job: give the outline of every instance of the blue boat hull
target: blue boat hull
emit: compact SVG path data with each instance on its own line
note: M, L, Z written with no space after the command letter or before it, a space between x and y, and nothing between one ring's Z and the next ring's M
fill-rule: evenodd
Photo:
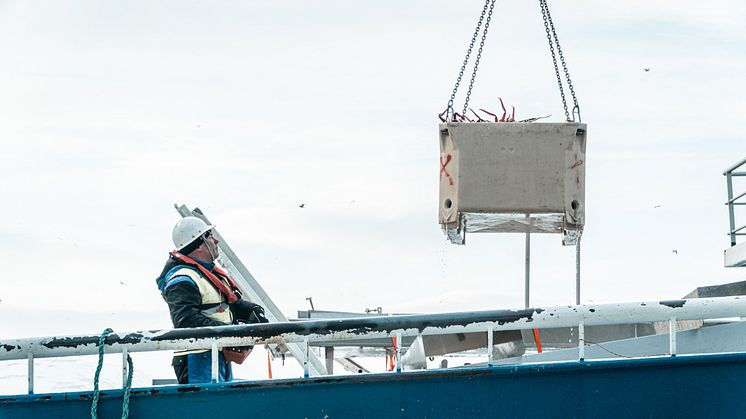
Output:
M230 383L225 385L169 386L133 390L130 402L130 418L186 418L193 417L260 418L530 418L606 418L612 417L655 418L742 417L746 411L746 400L742 386L746 373L746 353L584 362L569 362L513 366L483 367L415 372ZM90 418L91 392L0 397L0 418ZM99 408L99 418L120 418L122 390L102 392Z

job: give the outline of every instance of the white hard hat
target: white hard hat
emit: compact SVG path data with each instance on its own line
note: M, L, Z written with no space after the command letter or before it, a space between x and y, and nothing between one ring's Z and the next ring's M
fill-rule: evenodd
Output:
M188 216L178 221L173 229L172 236L173 242L176 247L176 250L181 250L207 232L213 229L214 225L207 225L202 219L192 216Z

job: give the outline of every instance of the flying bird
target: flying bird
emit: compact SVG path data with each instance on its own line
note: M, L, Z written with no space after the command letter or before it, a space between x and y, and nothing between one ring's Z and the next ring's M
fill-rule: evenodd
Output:
M642 69L646 72L649 72L650 70L650 68L644 68Z
M298 208L303 208L305 207L305 203L302 203L298 205L300 207Z
M678 255L678 251L674 249L673 251L672 249L672 254L674 255Z

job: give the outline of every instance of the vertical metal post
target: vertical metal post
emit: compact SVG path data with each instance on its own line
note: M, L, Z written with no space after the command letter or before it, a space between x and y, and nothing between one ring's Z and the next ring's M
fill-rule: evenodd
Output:
M326 347L325 350L326 371L328 375L333 375L334 357L334 352L335 348L333 347Z
M494 353L493 355L494 350L493 345L494 347L493 340L493 328L491 325L487 330L487 340L488 362L488 366L493 366L494 362Z
M726 173L727 182L728 198L727 206L728 204L729 218L729 223L730 227L729 231L731 243L731 247L736 245L735 222L733 199L732 174L731 170Z
M581 289L580 276L581 246L580 248L581 239L582 235L579 235L577 239L576 248L576 305L580 305L580 297Z
M127 384L128 370L128 361L127 363L128 351L126 347L124 347L122 353L122 388L126 388Z
M309 376L309 364L310 350L309 343L307 339L304 340L304 344L305 354L303 363L304 373L304 378L308 378Z
M670 318L669 323L669 351L671 356L676 356L677 351L676 344L677 325L675 316Z
M578 334L579 356L579 360L583 362L585 355L585 347L584 326L584 322L580 321L578 328Z
M219 381L219 354L217 341L213 341L211 348L211 374L212 382L215 383Z
M402 336L401 332L397 332L396 335L397 340L396 349L396 370L398 373L401 372L401 356L402 340Z
M34 361L33 354L29 353L27 358L28 360L28 394L34 394Z
M525 288L524 292L525 296L524 301L524 307L529 309L530 303L530 225L527 221L525 239ZM526 218L529 219L529 214L526 214Z

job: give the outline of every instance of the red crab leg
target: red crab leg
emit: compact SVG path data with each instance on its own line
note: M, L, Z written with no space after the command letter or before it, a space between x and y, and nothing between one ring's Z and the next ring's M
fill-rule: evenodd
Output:
M495 122L498 122L498 118L496 114L493 113L486 110L480 108L479 110L495 118Z
M487 121L480 117L473 109L469 108L469 109L474 115L477 119L477 122L487 122Z
M445 116L446 116L449 109L448 106L442 113L438 114L438 116L441 121L442 122L446 122L446 120Z

